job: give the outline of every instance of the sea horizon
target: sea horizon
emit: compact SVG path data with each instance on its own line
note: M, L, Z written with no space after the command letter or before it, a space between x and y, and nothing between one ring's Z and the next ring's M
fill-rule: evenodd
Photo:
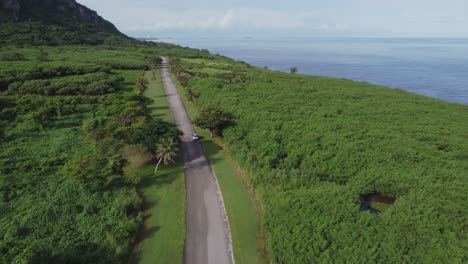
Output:
M375 84L408 91L455 103L468 104L468 37L357 37L319 36L284 36L241 34L228 35L224 34L193 34L165 33L155 37L146 36L145 40L170 43L193 48L202 49L237 60L244 61L256 67L267 67L271 69L287 72L292 67L297 67L300 74L348 79Z

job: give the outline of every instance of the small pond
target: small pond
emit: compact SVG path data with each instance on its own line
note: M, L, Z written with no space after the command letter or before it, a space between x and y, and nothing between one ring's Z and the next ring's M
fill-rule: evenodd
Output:
M395 203L396 198L390 196L383 193L371 193L373 194L369 194L362 197L362 204L361 208L362 210L367 211L374 214L379 214L383 212L389 208L389 207Z

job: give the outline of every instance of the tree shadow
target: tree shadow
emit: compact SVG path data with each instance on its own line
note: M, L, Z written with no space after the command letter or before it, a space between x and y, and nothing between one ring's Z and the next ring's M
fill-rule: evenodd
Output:
M155 176L153 170L151 170L151 174L149 173L143 177L140 183L139 184L139 188L146 188L152 186L158 186L158 189L163 187L166 185L170 184L175 181L178 176L178 167L177 169L179 161L174 165L168 165L168 167L166 167L164 171L161 171L161 166L167 166L162 163L161 163L158 174L156 175ZM153 166L153 169L157 161L153 159L146 164L148 166Z
M152 111L161 110L166 110L170 108L166 106L151 106L147 108Z
M142 242L147 239L154 237L154 235L162 228L159 226L155 226L148 228L144 227L142 231L143 232L140 232L136 239L136 243L138 244Z
M144 225L142 225L139 230L134 242L134 248L138 248L135 251L130 254L130 257L128 263L134 263L136 264L141 262L142 256L142 249L137 247L140 247L143 243L146 240L153 237L161 228L160 226L156 226L148 228Z
M179 176L182 169L180 156L177 160L176 164L168 165L161 164L159 169L157 175L154 175L154 167L157 162L155 159L148 161L145 165L147 168L137 188L141 190L152 187L152 188L161 189L168 185L172 184ZM130 255L128 263L139 263L142 258L142 246L146 240L153 238L161 229L161 226L153 226L149 227L145 224L152 215L151 212L153 207L155 207L158 203L158 198L149 199L142 194L144 199L143 210L143 222L137 232L133 245L134 250ZM164 213L163 211L158 213Z
M163 95L152 96L152 98L160 98L167 97L169 96L165 94ZM172 93L171 95L173 95Z
M214 142L208 139L202 138L204 137L199 137L199 140L190 142L184 142L182 148L182 149L186 151L184 154L184 160L188 162L192 162L204 156L205 156L208 161L208 164L201 164L204 162L197 162L191 165L196 168L210 164L215 164L221 160L217 155L221 150L220 146L219 146Z

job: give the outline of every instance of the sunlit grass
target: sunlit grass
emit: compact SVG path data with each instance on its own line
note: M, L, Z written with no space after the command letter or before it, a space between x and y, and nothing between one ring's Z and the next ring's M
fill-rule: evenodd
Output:
M154 164L149 164L139 171L143 177L140 185L140 189L145 199L144 224L144 229L140 233L137 239L138 243L136 250L134 263L182 263L185 237L185 187L183 163L179 156L177 163L169 166L162 165L158 170L158 175L154 177ZM172 116L164 89L161 72L158 69L155 81L151 72L146 72L145 75L149 82L148 88L144 95L155 101L149 106L153 117L162 119L168 122L172 122Z

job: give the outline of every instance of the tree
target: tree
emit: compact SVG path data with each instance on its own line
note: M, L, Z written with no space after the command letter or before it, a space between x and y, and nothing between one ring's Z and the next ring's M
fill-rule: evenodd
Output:
M218 107L210 105L202 109L200 115L195 119L194 124L202 128L208 129L210 131L211 137L218 135L222 135L223 129L232 124L233 119L231 114L227 113Z
M155 63L151 63L150 62L149 67L152 72L152 76L153 80L156 80L156 65Z
M157 146L156 153L157 160L158 159L159 159L157 163L154 171L155 175L156 176L158 168L162 160L166 166L170 163L174 163L174 159L177 155L178 147L176 142L171 138L167 138L162 140L161 141Z
M190 102L194 102L197 98L198 96L194 93L192 89L188 88L187 91L187 97Z
M139 80L138 78L137 85L139 90L139 94L142 95L143 95L145 91L147 88L148 82L146 78L142 77Z
M290 73L294 74L298 72L298 68L296 67L292 67L288 70L290 70Z

